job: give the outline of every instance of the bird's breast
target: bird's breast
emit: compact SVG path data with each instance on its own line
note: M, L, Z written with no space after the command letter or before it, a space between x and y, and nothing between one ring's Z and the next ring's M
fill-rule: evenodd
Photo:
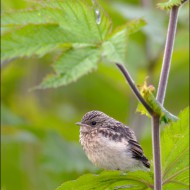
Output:
M86 133L86 134L81 133L80 136L80 142L89 160L97 166L105 169L112 170L117 170L117 169L121 170L125 170L133 165L134 165L134 160L127 142L126 141L122 141L118 142L105 137L98 133L99 134L90 134Z

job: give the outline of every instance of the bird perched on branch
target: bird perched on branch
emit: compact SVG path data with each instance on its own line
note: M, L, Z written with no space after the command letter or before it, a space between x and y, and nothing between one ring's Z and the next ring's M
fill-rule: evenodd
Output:
M108 170L120 170L124 171L145 170L149 170L150 164L148 160L145 156L142 149L137 140L133 131L122 123L110 117L104 113L99 111L91 111L86 113L83 117L81 122L75 123L80 126L80 142L89 160L95 165L101 168Z

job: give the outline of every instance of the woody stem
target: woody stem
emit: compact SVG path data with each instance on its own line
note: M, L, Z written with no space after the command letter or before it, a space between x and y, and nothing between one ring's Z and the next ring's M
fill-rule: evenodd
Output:
M153 110L147 103L141 95L133 80L130 75L126 68L124 67L125 66L119 63L116 63L116 65L122 73L127 81L130 87L137 98L143 105L152 117L154 115L154 111Z

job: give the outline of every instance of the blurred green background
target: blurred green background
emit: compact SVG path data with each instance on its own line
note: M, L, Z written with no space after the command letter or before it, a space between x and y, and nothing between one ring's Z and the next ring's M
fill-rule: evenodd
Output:
M138 102L129 88L119 70L113 65L100 63L98 70L85 76L76 82L67 86L54 89L29 91L31 88L39 84L45 75L51 71L51 64L56 55L50 54L40 58L36 57L14 60L10 62L3 63L1 67L2 76L1 87L1 154L1 190L51 190L56 188L63 182L67 180L75 179L82 174L90 172L98 173L100 171L92 165L87 159L79 143L79 129L74 123L80 121L84 113L91 110L100 110L128 125L133 128L148 158L152 159L151 146L151 121L135 112L136 108ZM157 1L144 0L140 1L128 0L101 0L100 3L108 13L112 19L114 28L134 18L144 18L147 22L147 26L142 31L132 35L128 43L128 61L126 66L137 84L142 84L146 76L149 76L149 83L157 87L158 83L166 35L169 13L159 10L156 6ZM189 104L189 21L189 8L187 3L180 10L178 26L171 69L165 103L165 107L170 111L176 115ZM31 8L33 4L29 1L19 0L2 0L2 12L17 10L25 8Z

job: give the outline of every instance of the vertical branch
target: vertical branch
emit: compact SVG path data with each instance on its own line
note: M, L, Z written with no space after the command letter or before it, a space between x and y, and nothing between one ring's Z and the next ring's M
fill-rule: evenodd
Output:
M178 13L179 7L175 6L171 9L170 15L168 28L166 42L164 54L163 61L160 78L158 88L157 97L157 99L163 106L165 97L168 80L169 73L171 60L173 49L177 24ZM160 145L160 133L159 120L159 116L153 116L152 119L153 126L152 130L153 148L154 169L154 189L157 190L161 190L162 188L161 164Z
M179 7L175 6L171 9L170 16L170 18L169 23L167 35L165 49L164 54L163 61L160 78L158 88L157 96L157 100L163 105L165 97L166 90L168 81L168 74L169 76L171 58L173 50L175 36L177 24L178 13Z
M162 188L162 184L161 167L161 157L160 152L161 154L160 145L160 127L159 123L160 119L160 116L153 116L152 119L152 146L153 152L154 168L154 190L161 190Z

